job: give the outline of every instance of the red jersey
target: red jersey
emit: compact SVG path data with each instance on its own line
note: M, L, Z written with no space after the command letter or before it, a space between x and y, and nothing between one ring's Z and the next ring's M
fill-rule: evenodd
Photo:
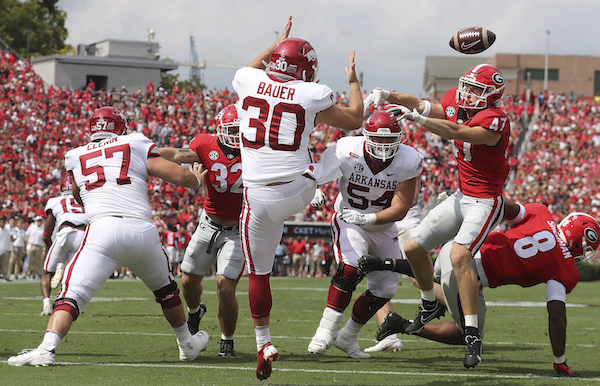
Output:
M493 106L479 111L472 118L467 119L465 110L456 106L456 88L448 90L440 102L444 110L446 120L472 127L480 126L503 135L497 146L477 145L456 140L452 140L454 154L458 162L459 178L459 187L461 192L469 196L483 198L500 196L510 169L507 159L510 135L510 120L500 108Z
M217 136L205 134L199 134L190 142L189 146L198 156L205 169L209 171L206 177L207 194L204 203L204 209L206 212L224 220L237 220L241 211L243 186L242 185L242 167L240 154L239 150L234 150L224 145L219 141Z
M558 234L557 226L546 206L535 203L524 205L526 212L525 218L518 224L504 232L493 232L488 235L481 249L481 260L490 288L510 284L516 284L524 287L528 287L543 283L553 279L565 285L568 294L575 287L580 277L577 267L569 250Z

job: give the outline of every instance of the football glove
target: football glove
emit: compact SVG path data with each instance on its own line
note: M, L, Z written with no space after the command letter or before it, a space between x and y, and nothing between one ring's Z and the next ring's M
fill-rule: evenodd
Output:
M392 258L387 258L379 257L368 255L364 255L358 260L358 264L357 273L360 275L366 275L366 274L376 270L383 270L392 271L393 269L394 262Z
M363 113L366 113L370 105L378 106L382 99L385 100L389 99L390 92L378 87L373 89L371 93L367 96L363 102L364 109Z
M376 222L376 216L374 213L368 214L364 214L352 209L344 208L341 213L340 216L343 221L349 224L360 225L358 226L371 225Z
M314 196L310 203L310 204L313 208L317 209L322 205L324 204L325 200L325 194L318 188L317 188Z
M554 363L554 368L559 376L575 377L579 377L581 375L570 370L565 361L564 363L558 364Z
M400 119L407 119L418 123L422 125L427 121L427 118L423 116L418 112L416 108L411 111L407 107L400 105L389 105L385 108L388 113L398 117ZM402 114L399 116L397 115Z

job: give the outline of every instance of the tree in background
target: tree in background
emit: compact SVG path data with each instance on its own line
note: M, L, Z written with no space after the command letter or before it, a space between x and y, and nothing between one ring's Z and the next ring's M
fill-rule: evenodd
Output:
M182 81L178 81L179 74L163 72L161 74L161 85L167 90L171 91L176 80L183 91L183 89L191 90L195 92L199 90L203 90L207 87L203 84L202 85L200 78L193 78L188 80Z
M0 38L23 57L38 55L48 55L73 49L64 43L68 35L65 25L66 12L57 7L58 0L29 0L25 1L15 0L0 0Z

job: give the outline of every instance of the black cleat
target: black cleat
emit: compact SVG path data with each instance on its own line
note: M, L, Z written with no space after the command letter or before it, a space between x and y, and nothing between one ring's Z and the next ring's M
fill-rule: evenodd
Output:
M420 332L427 323L436 318L438 318L444 315L446 310L445 306L438 301L430 301L422 300L422 304L419 306L419 310L417 315L410 325L405 329L405 334L415 334Z
M482 343L479 332L478 328L474 327L465 327L465 334L464 338L466 346L466 352L465 356L464 363L465 368L469 368L474 367L481 362L482 348Z
M392 311L390 311L386 317L385 321L381 325L377 333L376 338L379 342L384 339L388 336L398 332L406 334L406 329L412 322L402 317L398 314Z
M200 302L199 306L200 308L197 312L188 314L188 320L187 318L188 328L189 330L192 335L196 334L199 330L199 325L200 321L205 313L206 313L207 309L206 305Z
M220 347L219 354L217 354L221 357L230 357L235 356L234 345L234 344L233 340L224 340L223 338L220 342Z

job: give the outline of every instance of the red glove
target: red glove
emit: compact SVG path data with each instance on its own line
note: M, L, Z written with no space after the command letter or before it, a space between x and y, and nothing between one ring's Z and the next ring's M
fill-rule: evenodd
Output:
M564 363L558 364L554 363L554 368L559 376L578 377L580 375L576 373L569 369L565 361Z

